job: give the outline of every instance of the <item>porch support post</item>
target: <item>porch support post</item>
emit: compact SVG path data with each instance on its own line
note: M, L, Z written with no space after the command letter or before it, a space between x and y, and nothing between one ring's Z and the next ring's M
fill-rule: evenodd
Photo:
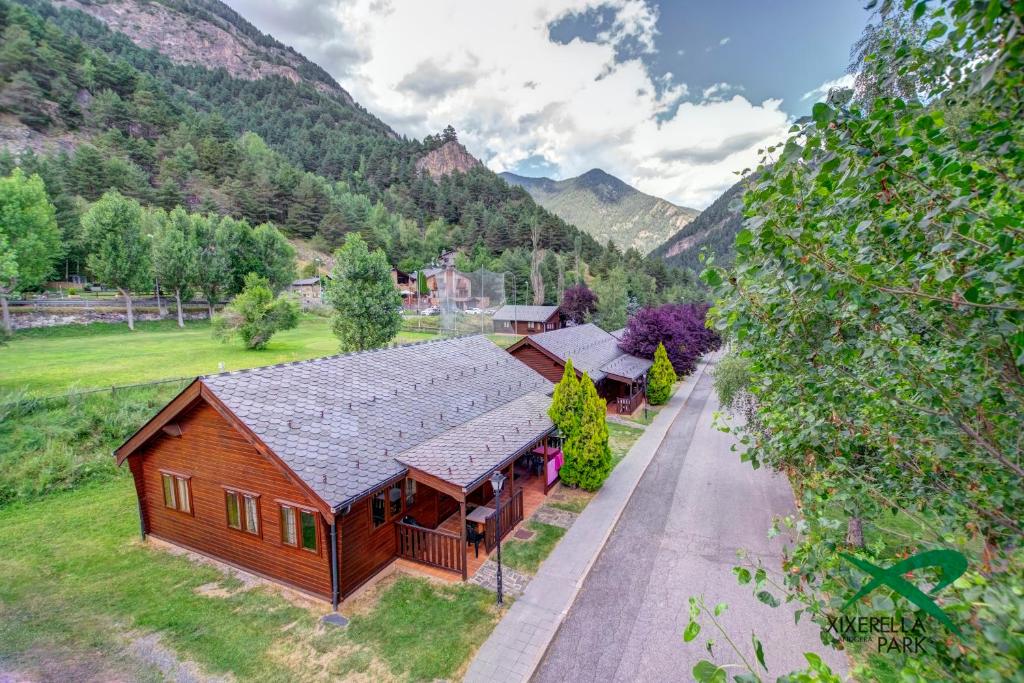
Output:
M460 549L463 554L462 563L462 580L465 581L468 577L468 555L467 544L466 521L466 503L464 497L460 502L460 534L461 542Z

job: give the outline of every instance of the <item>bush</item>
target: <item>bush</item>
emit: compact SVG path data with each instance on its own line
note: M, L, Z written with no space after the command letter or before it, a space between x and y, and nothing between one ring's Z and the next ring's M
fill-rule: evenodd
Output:
M747 391L750 383L750 361L734 352L725 356L718 361L714 374L714 385L721 407L728 409L733 409L741 394Z
M660 405L666 403L671 395L672 387L677 380L677 376L668 358L664 345L659 343L654 355L654 362L648 375L647 400L652 405Z
M246 276L244 289L214 320L214 335L226 340L238 335L248 349L263 349L276 332L296 327L299 319L299 307L295 302L283 295L275 298L266 277L251 273Z

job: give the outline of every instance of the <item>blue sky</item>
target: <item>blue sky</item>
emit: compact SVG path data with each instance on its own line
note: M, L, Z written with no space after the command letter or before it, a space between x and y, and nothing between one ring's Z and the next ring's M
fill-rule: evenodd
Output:
M858 0L691 2L638 0L226 0L260 29L295 47L330 72L355 98L401 133L418 137L454 124L467 148L494 170L565 178L599 166L646 192L702 209L737 179L734 173L757 163L757 148L782 140L793 118L805 114L831 83L845 77L849 48L870 18Z

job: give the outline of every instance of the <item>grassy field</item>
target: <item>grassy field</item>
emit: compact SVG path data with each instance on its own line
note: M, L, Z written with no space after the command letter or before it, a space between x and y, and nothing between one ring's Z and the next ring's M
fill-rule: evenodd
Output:
M215 569L140 543L135 498L130 479L124 477L0 510L0 627L0 677L14 671L13 680L160 679L160 672L137 654L140 648L151 651L154 633L169 658L194 662L209 674L233 673L239 680L280 681L341 678L354 675L369 680L430 680L453 677L491 629L496 619L492 593L471 585L438 586L408 576L385 582L370 604L354 611L349 629L324 629L317 619L330 608L296 605L263 586L247 586Z
M238 342L224 343L213 338L208 321L187 321L185 329L179 329L173 321L140 322L133 333L123 324L98 324L20 331L0 353L4 361L0 369L0 390L25 390L38 395L51 395L70 389L83 389L177 377L187 377L218 372L221 362L227 371L330 355L338 352L338 340L331 332L329 319L305 315L297 328L275 335L266 349L258 351L246 350ZM407 343L435 338L433 334L401 332L396 342Z

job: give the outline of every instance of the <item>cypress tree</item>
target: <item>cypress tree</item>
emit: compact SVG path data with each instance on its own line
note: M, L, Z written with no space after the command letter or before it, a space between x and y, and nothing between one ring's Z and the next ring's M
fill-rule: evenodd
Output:
M660 405L666 403L670 396L673 384L677 381L677 376L669 359L663 343L659 343L655 351L653 364L648 374L647 399L651 405Z
M566 462L562 469L562 481L592 491L599 489L611 471L612 462L606 418L606 401L598 396L595 386L585 372L579 384L580 412L578 431L568 439L565 445ZM566 466L570 468L568 482L565 475Z
M555 387L548 413L553 422L565 440L570 439L578 433L582 411L582 391L571 358L566 361L562 378ZM563 465L563 481L565 476L565 468L569 466L568 462Z

